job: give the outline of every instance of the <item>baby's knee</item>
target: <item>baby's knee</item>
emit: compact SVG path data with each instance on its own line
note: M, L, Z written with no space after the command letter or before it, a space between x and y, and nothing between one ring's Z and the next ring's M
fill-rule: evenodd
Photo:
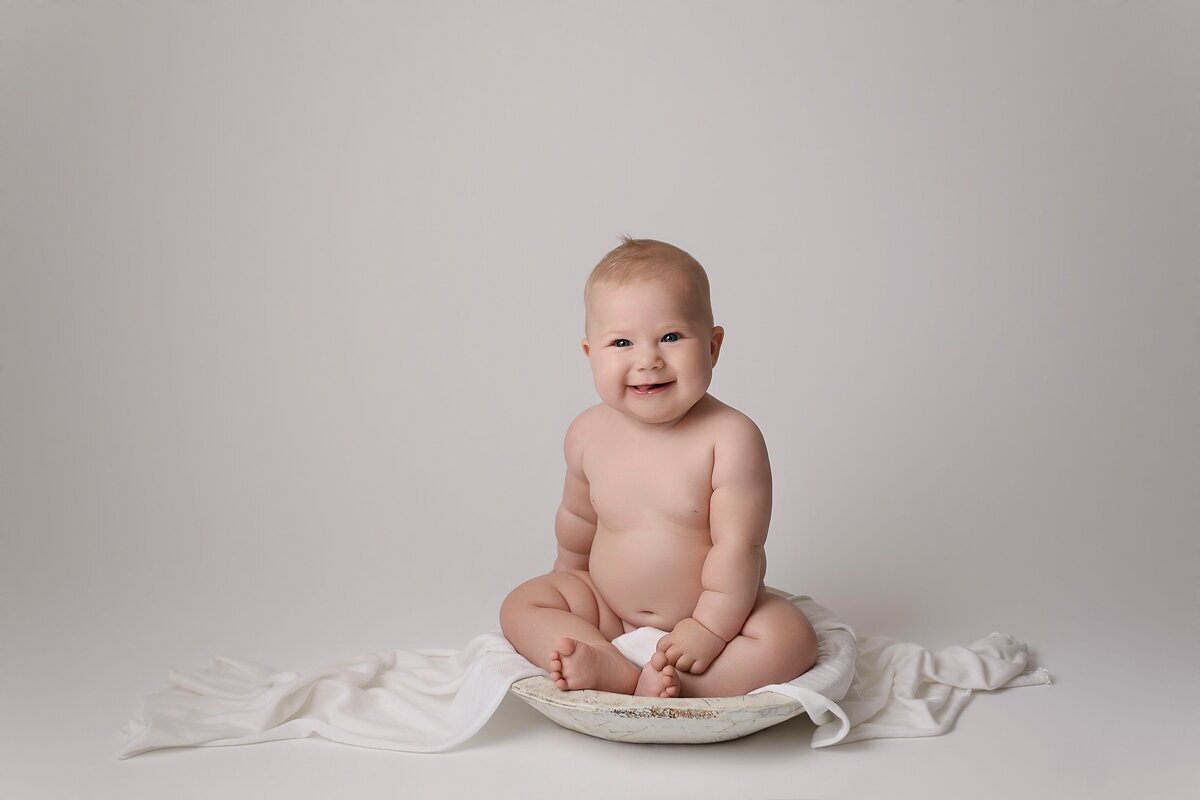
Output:
M514 615L517 611L517 607L520 602L519 595L520 587L511 591L502 602L499 611L499 620L502 631L508 636Z
M801 610L786 600L767 603L755 623L752 635L767 644L774 652L774 660L789 665L788 669L799 675L811 668L816 662L819 652L819 645L815 631L808 619Z
M543 575L526 581L510 591L501 604L499 613L501 628L507 632L515 618L522 616L532 607L540 605L543 601L546 593L544 584L549 576Z
M791 654L797 675L802 674L810 669L816 662L819 652L819 643L814 629L804 613L793 606L794 614L790 614L787 623L787 638L789 642L788 650Z
M814 666L818 658L819 652L819 643L815 631L806 618L799 632L796 646L797 660L799 664L799 674L806 672Z

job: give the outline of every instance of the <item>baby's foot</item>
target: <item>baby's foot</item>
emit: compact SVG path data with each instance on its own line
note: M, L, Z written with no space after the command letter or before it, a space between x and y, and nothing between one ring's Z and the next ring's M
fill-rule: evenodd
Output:
M549 653L551 679L560 690L593 689L631 695L638 682L638 669L615 650L606 650L563 636Z
M680 680L675 666L665 663L665 657L662 659L654 658L646 664L641 673L634 692L636 696L671 698L678 697L680 692ZM656 656L662 655L656 652Z

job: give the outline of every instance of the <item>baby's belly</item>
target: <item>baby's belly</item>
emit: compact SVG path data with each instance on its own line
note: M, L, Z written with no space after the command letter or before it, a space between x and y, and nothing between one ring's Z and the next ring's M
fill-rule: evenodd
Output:
M600 594L618 616L635 627L650 626L670 631L680 620L691 616L702 591L701 576L704 561L711 547L710 535L705 530L650 530L611 532L602 527L597 530L590 556L589 571Z

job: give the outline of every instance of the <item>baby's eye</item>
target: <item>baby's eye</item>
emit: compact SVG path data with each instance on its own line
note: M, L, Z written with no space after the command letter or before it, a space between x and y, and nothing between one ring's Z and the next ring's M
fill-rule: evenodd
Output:
M662 336L662 341L667 342L674 342L680 340L680 334L676 332L671 332Z
M612 342L612 345L618 347L626 347L631 346L632 343L627 339L617 339Z

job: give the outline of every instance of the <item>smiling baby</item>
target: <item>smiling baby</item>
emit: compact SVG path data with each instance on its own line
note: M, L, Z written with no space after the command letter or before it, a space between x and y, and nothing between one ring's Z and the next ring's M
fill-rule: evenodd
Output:
M601 402L583 412L568 426L564 446L567 468L563 498L554 523L559 550L552 572L521 584L504 600L500 615L504 635L525 658L547 671L561 690L593 689L655 697L708 697L741 695L764 685L787 682L808 670L816 660L817 640L810 622L794 604L765 590L765 544L771 511L771 474L765 442L755 422L707 393L724 337L724 328L714 326L706 272L687 252L661 241L626 239L594 268L585 286L585 337L582 343ZM611 640L642 626L665 630L651 661L641 670L620 653Z

